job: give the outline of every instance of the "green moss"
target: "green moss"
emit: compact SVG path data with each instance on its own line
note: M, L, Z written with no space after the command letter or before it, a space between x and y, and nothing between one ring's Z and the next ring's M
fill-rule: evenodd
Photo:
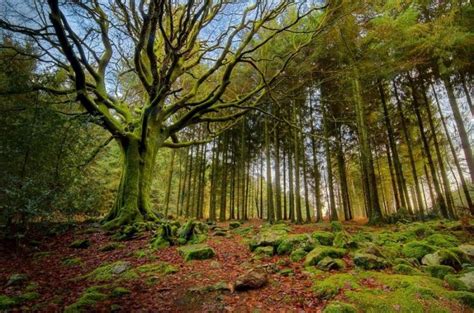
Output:
M333 233L329 232L321 231L316 231L318 232L314 232L311 234L312 238L316 239L321 245L330 246L333 244L334 237L335 237Z
M464 282L454 275L450 274L448 274L444 276L444 279L452 289L459 291L469 291L469 289L467 285Z
M106 300L109 297L103 291L107 288L104 286L93 286L86 289L76 302L66 307L64 311L66 313L87 312L94 308L94 307L98 302Z
M81 249L85 249L89 247L90 245L90 241L86 239L79 239L81 240L76 240L72 242L69 246L70 248Z
M170 246L170 242L161 236L155 236L152 240L150 244L150 247L153 249L158 250L166 248Z
M123 287L115 287L111 292L111 296L115 298L119 298L125 295L127 295L131 293L131 291Z
M437 233L437 234L430 235L430 236L425 239L426 242L431 245L443 248L446 248L455 247L459 245L459 240L457 240L454 236L442 234Z
M6 286L16 286L24 284L28 279L28 277L26 274L20 273L15 273L9 276Z
M178 269L174 266L168 263L164 262L156 262L158 263L154 263L146 264L136 268L136 271L140 273L144 273L149 275L158 274L172 274L178 272Z
M334 232L338 232L343 230L343 226L342 226L341 222L337 221L332 221L331 223L330 221L330 226L332 231Z
M33 258L37 259L41 259L43 258L51 255L51 252L47 251L42 251L44 252L38 252L34 253Z
M402 252L406 257L419 259L419 260L424 257L424 256L433 252L437 249L436 248L429 244L423 241L413 241L404 245L402 249Z
M417 269L412 266L405 264L397 264L397 265L393 267L393 272L398 274L411 275L421 275L424 274Z
M325 279L320 281L316 281L313 286L313 290L318 297L324 299L329 299L335 296L339 293L341 289L352 289L360 287L359 282L359 278L357 274L345 273L340 273L329 276Z
M90 273L84 276L84 277L94 281L124 280L136 279L138 276L135 271L129 268L131 267L129 263L124 261L116 261L116 262L100 266Z
M461 250L457 248L447 248L436 251L435 253L426 255L422 260L423 265L447 265L452 267L457 270L461 270L463 263L468 263L469 259L467 255Z
M233 233L238 234L242 236L248 235L253 232L253 228L252 226L249 226L245 227L240 227L232 230Z
M367 270L372 269L382 269L388 266L388 264L384 259L371 254L363 253L356 253L353 259L354 263L356 266Z
M0 310L6 310L18 304L18 300L16 298L10 297L6 295L0 295Z
M263 257L267 256L269 257L273 256L274 250L275 249L271 246L264 246L262 247L257 247L254 251L254 252L257 256L261 256Z
M474 308L474 294L473 292L459 291L455 291L450 293L450 297L457 300L465 305L469 306L470 308Z
M119 249L121 249L125 248L125 245L121 243L115 242L111 242L101 247L99 250L100 251L104 252L111 251Z
M285 268L287 269L283 269L278 272L280 275L285 276L293 276L294 274L294 273L293 269L289 268Z
M229 223L229 228L231 229L235 229L241 226L241 223L237 221L233 221Z
M443 265L433 265L429 266L426 266L423 268L425 272L429 273L432 277L437 277L435 278L443 279L446 275L454 273L454 269L449 266Z
M282 240L282 242L278 245L277 250L276 250L279 255L289 254L296 248L304 247L304 246L308 245L312 247L314 247L314 242L310 236L306 234L296 234L292 235L289 235Z
M337 233L334 239L333 245L338 248L353 249L358 248L358 244L350 234L344 231L342 231Z
M293 250L290 256L291 261L296 262L297 262L303 259L308 253L303 248L299 248L294 250Z
M323 313L357 313L356 309L353 305L341 302L335 301L330 303L324 308Z
M196 260L200 260L212 258L214 255L215 257L215 251L210 247L206 245L202 244L198 244L196 245L192 245L180 247L178 250L179 252L183 257L185 261Z
M358 310L364 312L450 312L445 303L442 299L450 292L443 288L443 282L438 279L426 276L391 275L383 273L373 272L367 272L362 274L359 278L373 278L377 284L381 284L384 288L376 289L365 289L349 290L345 292L346 298L355 305Z
M304 265L307 266L315 265L325 257L340 258L344 256L346 252L346 250L344 249L329 247L320 246L315 248L310 252L308 254L306 257Z
M81 264L82 262L81 258L77 257L73 258L66 258L62 260L62 264L66 266L76 266Z
M327 271L332 270L338 270L343 269L345 268L345 264L343 260L339 259L334 259L330 257L326 257L319 261L317 265L317 266L319 269Z

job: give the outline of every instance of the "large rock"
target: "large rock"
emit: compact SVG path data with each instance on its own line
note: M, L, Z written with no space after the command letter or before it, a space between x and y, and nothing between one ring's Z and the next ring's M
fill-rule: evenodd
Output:
M421 259L426 255L432 253L436 250L436 248L423 241L413 241L404 245L402 249L402 253L407 257L412 258Z
M238 277L234 285L234 289L238 291L243 291L253 289L257 289L262 287L267 284L268 280L266 273L262 270L257 270L253 269L245 274Z
M467 244L463 244L463 245L458 246L458 249L462 251L464 253L469 257L471 263L474 263L474 245Z
M334 246L339 248L352 249L358 248L358 244L354 239L348 232L342 231L337 233L336 234L333 243Z
M454 269L452 267L445 265L429 265L431 266L426 266L424 267L424 271L428 273L433 277L441 279L444 279L445 276L449 274L453 274L454 273Z
M299 248L305 248L309 247L308 251L315 247L315 241L309 235L305 234L292 234L284 238L277 248L277 254L282 255L286 254L290 254L294 249Z
M353 259L354 263L356 266L367 270L376 269L382 269L386 267L387 267L388 263L383 259L374 255L365 253L356 253Z
M259 256L264 257L268 256L269 257L273 256L274 252L274 248L271 246L264 246L260 247L257 247L254 251L255 254Z
M215 257L215 251L210 247L204 244L197 244L193 245L183 246L179 248L178 249L179 252L183 257L185 261L194 260L200 260L212 258L214 255Z
M473 272L469 272L462 275L459 278L467 287L471 292L474 292L474 270Z
M311 236L318 241L321 245L330 246L333 244L334 237L335 237L333 233L324 231L316 231L318 232L313 232Z
M339 258L343 257L347 250L343 249L330 247L320 246L319 246L310 251L306 257L304 265L307 266L317 265L323 258L328 257L335 258Z
M468 256L461 250L457 248L449 248L447 249L443 249L439 250L434 253L425 255L422 259L421 263L424 265L445 265L453 267L456 270L462 270L462 264L468 261Z
M278 247L283 240L287 237L287 232L286 225L279 226L278 224L273 226L262 229L252 240L249 245L252 251L261 246L269 246Z
M322 260L318 262L317 266L319 269L328 271L331 270L337 270L345 268L345 264L343 260L339 259L334 259L330 257L326 257L322 259Z

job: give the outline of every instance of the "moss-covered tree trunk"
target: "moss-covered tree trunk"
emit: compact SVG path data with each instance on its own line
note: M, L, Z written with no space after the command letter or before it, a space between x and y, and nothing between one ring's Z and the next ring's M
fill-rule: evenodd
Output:
M122 153L122 160L123 164L120 182L114 206L106 218L105 226L108 228L114 228L138 221L149 220L156 220L157 218L152 208L150 197L155 158L162 141L158 140L149 140L144 142L131 136L117 139Z

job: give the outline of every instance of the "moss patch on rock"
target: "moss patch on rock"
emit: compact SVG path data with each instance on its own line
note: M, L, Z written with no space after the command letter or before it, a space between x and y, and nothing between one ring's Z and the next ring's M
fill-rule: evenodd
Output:
M335 248L331 247L319 246L310 251L306 257L304 265L307 266L317 265L323 258L327 257L336 258L340 258L344 256L346 252L346 250L345 249Z
M183 257L185 261L196 260L200 260L209 259L215 256L215 251L210 247L204 244L195 244L197 245L193 245L183 246L177 249L182 257Z

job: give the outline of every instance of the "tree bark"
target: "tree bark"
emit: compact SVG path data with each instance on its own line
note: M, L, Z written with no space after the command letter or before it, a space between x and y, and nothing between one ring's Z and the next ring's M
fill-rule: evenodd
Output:
M458 130L467 165L470 173L471 181L474 185L474 159L471 146L469 142L469 138L459 109L451 82L449 77L444 77L443 79L445 87L446 88L450 105L453 112L454 119Z

